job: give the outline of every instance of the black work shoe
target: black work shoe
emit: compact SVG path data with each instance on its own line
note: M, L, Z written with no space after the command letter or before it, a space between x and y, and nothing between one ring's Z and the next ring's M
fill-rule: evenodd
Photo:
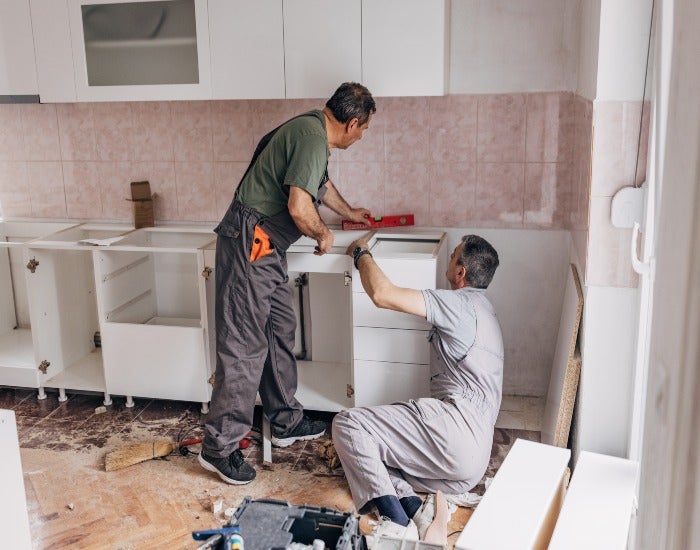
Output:
M305 414L300 423L292 430L288 433L282 436L278 436L272 435L271 440L272 444L277 447L286 447L297 441L306 441L316 439L322 436L325 432L326 426L324 422L311 420Z
M199 463L206 469L217 474L222 480L230 484L236 484L238 485L250 483L256 476L256 470L246 462L242 455L240 449L237 449L226 458L211 457L200 452L198 459Z

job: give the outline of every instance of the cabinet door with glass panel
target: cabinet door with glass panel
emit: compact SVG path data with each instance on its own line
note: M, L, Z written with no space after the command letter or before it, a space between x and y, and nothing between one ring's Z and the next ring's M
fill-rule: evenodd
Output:
M210 61L207 0L155 0L141 1L109 0L69 0L69 15L75 72L76 92L78 101L211 99Z

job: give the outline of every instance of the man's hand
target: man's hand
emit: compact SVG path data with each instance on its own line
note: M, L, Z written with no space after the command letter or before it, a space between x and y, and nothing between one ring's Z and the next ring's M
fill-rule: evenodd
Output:
M353 256L353 251L358 247L369 248L368 241L363 238L359 238L352 242L348 247L346 251L346 254L351 257Z
M362 223L367 226L371 226L370 218L372 217L371 211L365 208L352 208L347 215L347 217L350 221Z
M331 248L333 244L334 240L334 235L329 229L323 236L317 239L317 245L315 248L314 255L321 256L327 253Z

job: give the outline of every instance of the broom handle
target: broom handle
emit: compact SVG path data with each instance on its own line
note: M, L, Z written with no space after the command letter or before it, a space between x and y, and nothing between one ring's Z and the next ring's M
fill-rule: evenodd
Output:
M202 438L190 438L192 439L187 439L177 443L178 447L184 447L197 444L202 443Z

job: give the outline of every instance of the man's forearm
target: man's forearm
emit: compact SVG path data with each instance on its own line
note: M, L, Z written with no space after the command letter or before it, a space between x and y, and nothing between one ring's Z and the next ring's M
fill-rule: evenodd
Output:
M313 203L313 199L309 193L302 189L297 187L291 187L288 205L289 211L297 227L303 234L312 238L318 241L326 239L330 233L329 229L323 221Z
M342 217L349 218L352 214L352 208L340 194L331 181L329 180L326 184L327 190L322 203Z

